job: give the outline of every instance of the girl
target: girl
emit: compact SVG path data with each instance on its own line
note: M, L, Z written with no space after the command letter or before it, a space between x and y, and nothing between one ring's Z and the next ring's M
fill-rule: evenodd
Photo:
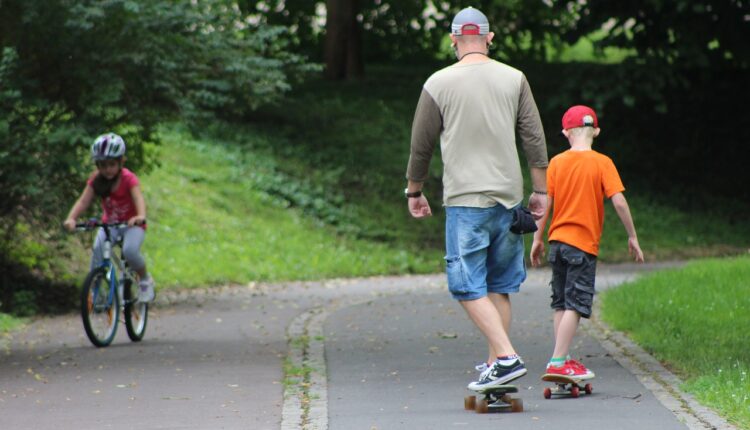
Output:
M127 222L127 227L111 230L113 242L123 236L122 250L124 258L140 277L140 289L138 299L143 302L151 302L154 298L154 280L147 271L145 262L140 252L145 235L146 207L138 179L134 173L124 167L126 146L123 138L111 132L97 137L91 148L91 155L96 164L97 170L91 174L81 195L71 209L63 226L72 232L75 228L76 218L86 211L96 195L100 198L103 212L102 222L108 223ZM104 230L99 230L93 248L91 263L92 269L99 266L102 260L102 248L105 237Z

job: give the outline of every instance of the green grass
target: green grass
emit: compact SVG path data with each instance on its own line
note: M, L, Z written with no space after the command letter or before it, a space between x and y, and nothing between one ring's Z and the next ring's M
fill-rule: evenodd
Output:
M10 331L23 325L24 324L24 320L4 313L0 313L0 334L6 333Z
M144 251L152 272L161 287L191 287L227 283L243 283L255 281L305 280L338 277L367 276L389 273L433 272L438 270L439 258L436 252L418 253L403 243L386 244L346 236L297 207L289 207L289 201L272 192L279 189L278 184L294 186L293 180L284 176L272 158L260 150L254 152L248 147L214 140L209 142L194 139L186 133L168 129L164 131L164 144L161 148L161 167L141 178L149 210L149 225Z
M682 268L651 274L637 281L603 293L603 319L616 329L627 333L637 342L681 376L685 382L684 388L705 405L715 409L729 420L744 429L750 429L750 346L748 339L750 328L750 256L742 256L723 260L715 259L695 261Z

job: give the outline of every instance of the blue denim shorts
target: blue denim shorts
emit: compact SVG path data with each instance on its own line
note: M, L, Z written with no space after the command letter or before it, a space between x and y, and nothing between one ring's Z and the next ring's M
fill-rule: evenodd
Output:
M473 300L481 298L490 293L511 293L518 292L521 284L526 278L526 270L524 262L524 245L522 236L510 232L509 228L512 221L512 211L499 204L489 208L459 207L446 207L446 270L449 290L456 300Z
M595 279L597 256L589 254L573 246L561 242L553 241L550 244L548 259L552 267L552 280L550 284L552 291L552 300L551 307L556 310L575 310L582 318L590 318L592 310L593 300L595 292Z

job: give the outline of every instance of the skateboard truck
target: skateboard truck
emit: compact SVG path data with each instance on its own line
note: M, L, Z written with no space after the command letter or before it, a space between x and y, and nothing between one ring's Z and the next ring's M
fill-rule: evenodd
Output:
M546 374L542 376L542 381L554 382L556 386L553 388L548 387L544 389L543 394L545 399L549 399L554 395L569 395L574 398L578 398L581 392L582 391L590 395L593 391L593 387L591 383L582 383L583 380L579 378L575 378L562 375Z
M476 393L480 394L484 397L478 400L476 395L466 396L464 400L464 409L469 410L473 410L478 413L501 412L523 412L523 399L511 397L509 393L518 393L518 387L511 385L499 385L479 391Z

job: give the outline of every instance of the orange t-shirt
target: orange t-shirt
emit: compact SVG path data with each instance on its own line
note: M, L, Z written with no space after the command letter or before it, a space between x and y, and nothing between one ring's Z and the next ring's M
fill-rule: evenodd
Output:
M604 197L609 198L625 189L614 164L610 158L593 150L587 151L577 151L567 150L551 159L547 172L547 182L548 194L553 200L553 214L549 232L549 240L562 242L594 255L598 255L599 245L604 219Z

